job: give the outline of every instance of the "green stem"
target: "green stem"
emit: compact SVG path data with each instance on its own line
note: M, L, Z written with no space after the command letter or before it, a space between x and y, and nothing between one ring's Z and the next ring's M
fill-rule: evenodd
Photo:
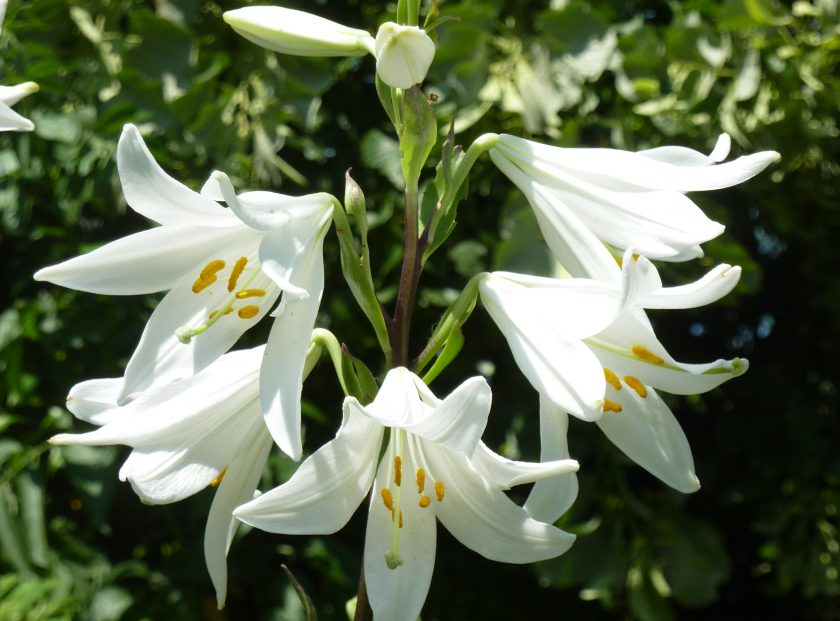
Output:
M481 281L487 277L487 273L480 273L470 279L458 297L449 307L436 327L426 346L414 362L413 367L415 373L420 373L443 347L452 329L457 325L463 325L473 311L478 295L478 287Z
M413 187L406 187L404 198L404 252L398 293L391 328L392 366L407 366L409 358L409 340L411 316L418 285L420 270L419 238L418 233L419 217L418 189L415 184Z

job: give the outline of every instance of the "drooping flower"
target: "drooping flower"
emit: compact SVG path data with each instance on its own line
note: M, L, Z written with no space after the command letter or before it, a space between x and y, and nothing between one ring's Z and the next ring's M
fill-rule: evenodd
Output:
M225 12L222 17L237 33L260 46L285 54L316 57L331 56L358 56L374 52L374 39L367 31L351 28L303 11L273 6L251 6Z
M377 61L377 73L384 82L390 86L397 88L407 89L424 80L435 54L435 44L423 30L415 26L404 26L389 21L380 26L375 39L375 53Z
M77 418L101 426L96 431L80 434L60 434L50 439L50 443L58 445L99 445L121 444L134 447L119 473L121 480L128 481L144 503L159 504L177 502L210 486L217 487L207 520L204 542L206 564L217 594L218 606L222 607L226 598L227 578L226 558L237 524L231 515L237 506L252 499L272 443L261 414L258 377L264 347L225 354L198 374L142 393L125 405L116 404L123 378L90 380L74 386L68 397L67 406Z
M266 531L289 534L327 534L339 530L350 518L373 485L368 520L364 558L364 572L371 606L377 619L414 621L420 612L430 584L435 555L436 517L461 543L492 560L523 563L554 557L568 550L575 536L533 519L502 492L511 486L577 470L577 463L567 459L542 464L510 461L492 452L480 440L490 410L490 389L482 378L470 378L440 402L416 375L403 368L390 370L375 401L364 407L353 397L345 398L343 422L335 438L304 461L289 481L235 510L235 517ZM387 452L379 461L380 447L385 429L390 429Z
M273 313L275 320L262 362L261 395L266 423L281 449L297 460L300 456L300 399L303 365L323 288L322 243L331 218L335 198L323 193L291 197L269 192L248 192L237 196L224 173L215 172L200 195L171 178L157 164L134 126L126 125L117 148L118 171L127 203L137 212L163 225L125 237L91 252L37 272L35 278L79 290L108 295L133 295L169 290L152 315L129 362L117 399L122 404L138 393L199 372L228 350L244 332L269 312L282 291L283 299ZM214 198L225 200L229 208L222 207Z
M632 253L632 249L626 252L621 270L612 262L622 286L600 281L620 302L616 308L607 295L573 303L576 283L584 279L557 279L496 272L479 285L483 303L506 337L519 367L541 395L543 416L549 408L595 422L613 442L634 461L674 488L687 493L699 489L690 448L680 425L656 390L682 395L703 393L747 371L746 359L720 360L705 364L688 364L676 361L659 342L642 308L689 308L709 304L731 291L739 279L740 268L720 265L695 283L665 289L651 261ZM565 441L542 437L550 451L567 450ZM584 322L606 319L610 320L597 330ZM549 520L558 518L549 511L539 516ZM552 298L566 301L547 305Z
M718 236L725 228L707 217L684 193L730 187L753 177L779 158L778 152L767 151L741 157L728 163L720 163L728 155L730 144L729 136L723 133L710 156L683 147L663 147L634 153L620 150L552 147L509 135L500 135L489 153L493 161L524 193L533 208L543 235L554 256L575 277L610 278L613 258L604 243L623 253L629 246L650 259L680 261L703 256L699 244Z
M37 84L33 82L26 82L13 86L0 86L0 131L32 131L35 125L29 120L14 111L11 107L24 97L36 92L40 89ZM3 22L8 4L7 0L0 0L0 25Z

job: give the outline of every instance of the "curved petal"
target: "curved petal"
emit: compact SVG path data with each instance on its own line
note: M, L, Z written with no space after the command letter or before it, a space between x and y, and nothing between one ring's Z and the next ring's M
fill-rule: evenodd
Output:
M39 270L34 276L35 280L47 281L72 289L106 295L129 295L153 293L171 288L204 257L211 255L229 243L233 232L229 229L189 225L157 227L130 235L107 244L91 252L68 260L62 263Z
M207 568L216 592L218 609L222 609L225 603L227 588L227 572L226 559L238 522L232 517L235 508L253 498L272 445L272 439L262 424L254 437L250 437L237 449L236 458L228 467L219 485L210 508L204 536L204 551Z
M652 292L639 301L639 305L645 308L660 309L694 308L710 304L722 298L734 289L741 277L741 267L723 264L717 266L695 282L680 286L662 288L658 291Z
M622 313L609 328L587 342L603 366L622 376L627 375L635 377L643 383L673 394L697 394L709 391L726 381L743 374L748 370L749 365L746 359L719 360L703 364L689 364L676 361L658 340L644 314L640 309L631 310Z
M0 131L32 131L35 125L28 119L19 114L3 102L0 102Z
M438 518L453 535L467 547L489 559L509 563L527 563L554 557L566 552L574 541L575 536L547 524L536 521L506 496L503 491L490 485L479 473L466 457L421 440L426 464L437 480L445 482L447 491L443 500L433 505Z
M559 475L577 472L579 468L578 461L570 459L564 459L552 461L528 462L510 460L492 451L482 442L479 446L473 458L473 464L484 478L492 482L495 487L506 490L514 486L546 479Z
M259 266L246 267L245 276L239 279L240 286L229 292L229 273L234 269L235 257L248 254L249 249L247 245L226 249L220 254L210 256L225 256L227 265L219 274L218 281L196 294L192 288L196 276L208 261L203 261L184 277L159 303L146 325L137 347L127 365L123 390L120 396L121 403L138 392L152 389L164 385L173 380L194 375L205 368L234 345L243 333L261 320L269 311L281 293L266 276L259 271ZM240 299L235 296L242 288L245 281L249 290L263 292L263 296ZM189 338L183 336L184 331L188 334L209 325L206 329ZM256 312L252 315L241 309L245 309Z
M12 106L23 98L36 92L38 92L39 88L38 84L34 82L30 81L11 86L0 86L0 102L8 106Z
M693 460L689 444L683 430L666 404L652 388L646 386L644 398L630 387L626 386L620 391L609 388L608 397L622 406L621 412L608 412L596 422L607 437L633 461L673 488L684 493L691 493L699 490L700 484L695 472Z
M309 293L305 298L287 301L283 304L282 313L275 320L269 335L261 371L260 391L265 422L279 447L293 459L298 460L302 454L301 433L301 406L300 402L306 357L324 286L324 278L322 252L323 236L310 248L304 264L295 274L295 285Z
M523 507L533 518L541 522L553 523L569 510L578 495L578 480L576 474L572 473L538 481L534 485ZM566 460L570 456L567 442L568 422L568 415L540 394L540 415L541 461L556 460Z
M150 504L167 504L182 500L206 488L220 473L225 466L224 459L207 452L196 460L196 456L186 449L174 450L152 450L134 449L122 466L119 473L120 480L129 482L134 491L143 502ZM209 463L204 463L201 459L207 459Z
M434 565L436 549L436 524L435 513L431 507L420 508L416 486L404 485L401 490L400 510L403 527L398 529L398 552L403 564L393 569L389 569L384 556L391 551L393 542L393 526L391 513L381 500L382 485L388 481L388 465L384 458L380 464L372 492L365 537L364 566L366 586L374 618L398 621L414 621L418 618L430 586ZM409 454L405 452L403 466L407 472L415 469Z
M371 487L376 469L376 462L382 439L382 427L345 407L342 425L334 439L323 446L303 462L293 476L284 484L265 493L235 510L233 515L242 521L268 532L291 534L330 534L342 528L350 518Z
M123 378L103 378L88 380L77 384L70 390L66 402L67 409L78 419L98 425L103 425L110 421L117 413L117 397L122 386Z
M134 125L126 124L117 146L117 166L124 195L129 206L142 215L158 223L168 225L180 225L199 224L209 227L227 227L236 226L237 222L233 213L207 198L203 197L169 176L157 163L145 144L139 131Z

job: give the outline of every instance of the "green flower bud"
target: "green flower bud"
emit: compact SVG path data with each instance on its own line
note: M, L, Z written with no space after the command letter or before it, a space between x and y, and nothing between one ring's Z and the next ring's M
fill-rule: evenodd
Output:
M416 26L404 26L389 21L380 26L375 41L375 53L377 60L377 72L383 81L391 87L406 89L423 81L427 73L435 54L435 44L424 31Z

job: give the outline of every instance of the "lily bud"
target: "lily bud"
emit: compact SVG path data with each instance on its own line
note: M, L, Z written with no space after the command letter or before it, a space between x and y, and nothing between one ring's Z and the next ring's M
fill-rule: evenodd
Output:
M369 33L363 30L351 28L306 12L274 6L252 6L225 12L222 17L236 32L258 45L274 51L292 55L325 57L332 56L358 56L373 52L374 39Z
M377 72L383 81L391 87L406 89L423 81L427 73L435 54L435 44L423 30L415 26L404 26L389 21L380 26L375 41L375 53L377 60Z

